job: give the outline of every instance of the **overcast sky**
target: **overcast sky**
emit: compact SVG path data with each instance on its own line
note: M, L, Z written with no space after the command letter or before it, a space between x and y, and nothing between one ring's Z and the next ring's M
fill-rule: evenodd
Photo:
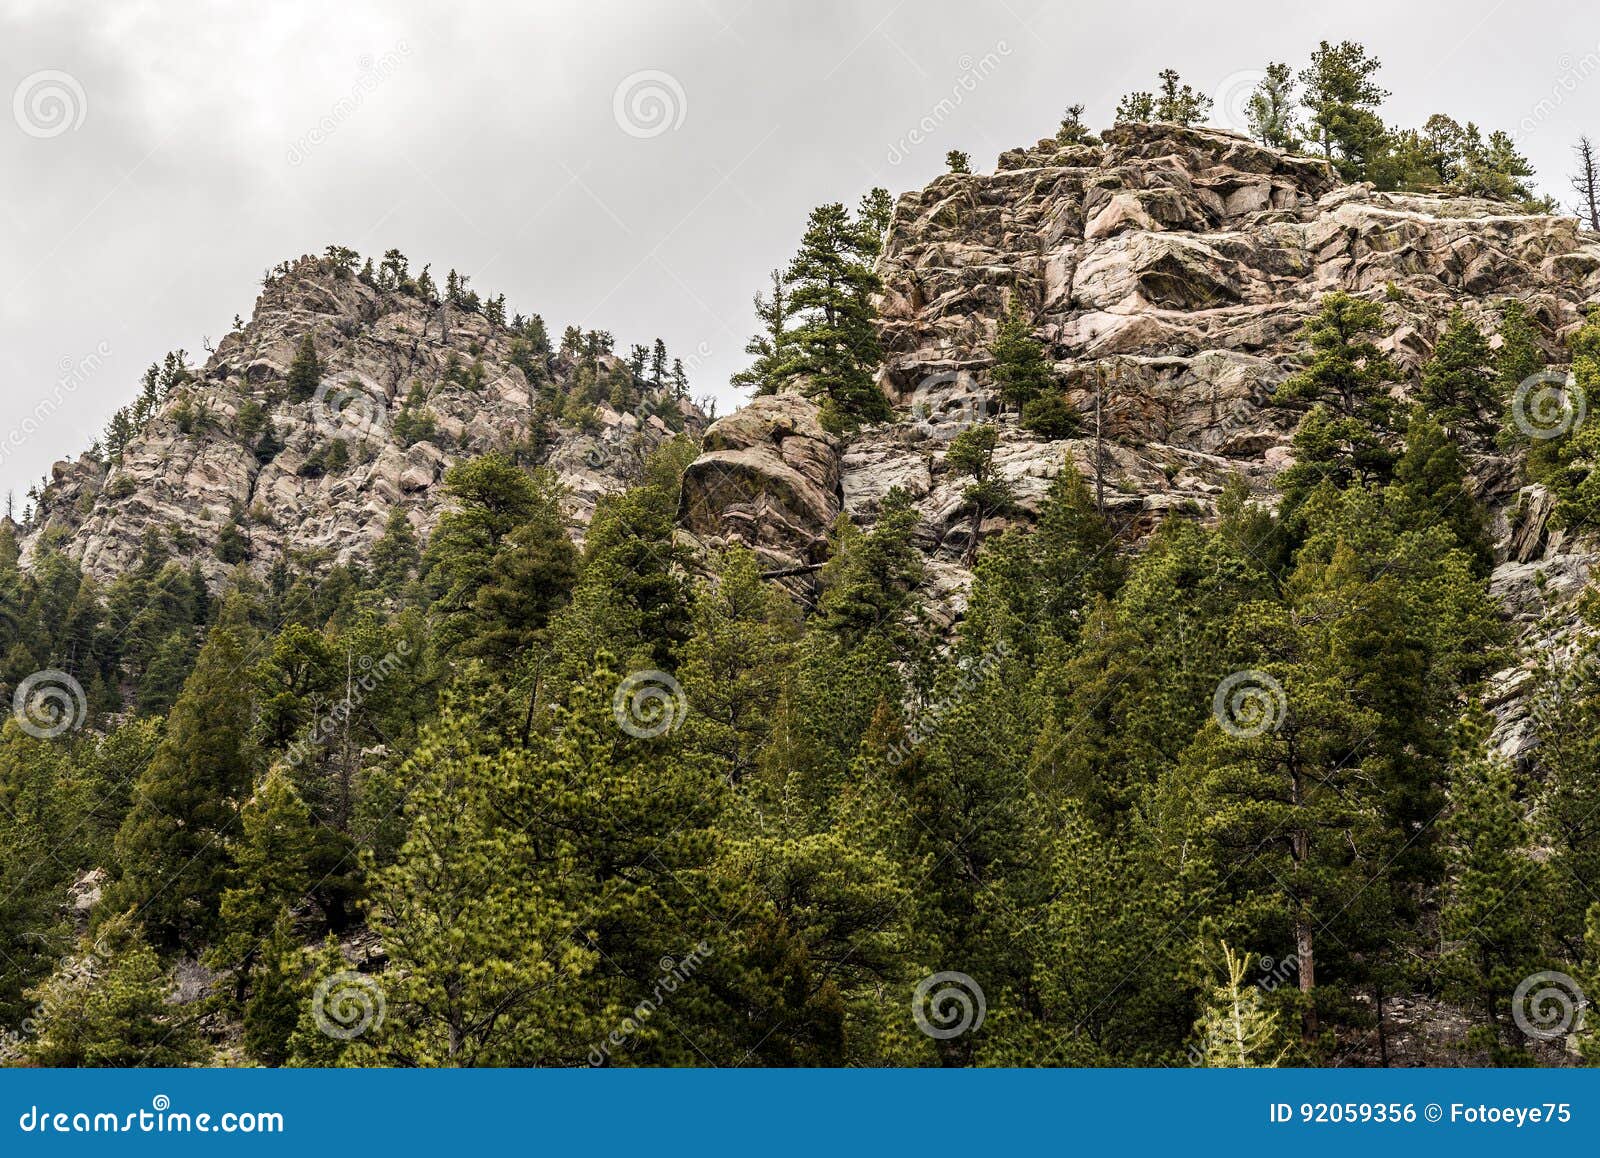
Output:
M265 268L334 243L470 273L476 290L506 293L511 309L541 313L556 334L568 322L612 330L620 347L661 336L689 367L694 394L715 393L724 411L736 400L726 385L753 324L748 298L791 253L809 207L883 185L896 194L938 174L951 147L989 169L1000 151L1051 133L1065 104L1084 102L1092 126L1106 125L1118 97L1169 64L1218 101L1222 123L1267 60L1301 64L1320 38L1361 40L1383 61L1389 121L1415 125L1435 110L1517 132L1546 189L1566 199L1570 146L1581 131L1600 135L1600 21L1590 0L1308 4L1121 1L1091 4L958 0L527 4L277 0L269 5L127 0L89 4L0 0L0 160L0 490L21 493L55 461L86 449L150 361L179 346L195 355L251 309Z

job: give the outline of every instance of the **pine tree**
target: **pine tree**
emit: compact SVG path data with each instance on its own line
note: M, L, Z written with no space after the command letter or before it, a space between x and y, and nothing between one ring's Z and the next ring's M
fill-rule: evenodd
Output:
M1018 300L1014 297L1011 306L998 328L990 349L993 360L990 376L1004 401L1022 411L1030 403L1048 394L1059 394L1059 387L1052 367L1045 354L1043 346L1032 337L1032 327Z
M694 631L685 645L678 677L694 709L687 722L686 751L717 768L735 785L751 777L772 734L774 717L800 626L797 609L787 597L761 580L758 561L752 552L736 545L722 562L714 585L702 586L696 593L693 613Z
M315 841L311 814L282 767L275 767L240 810L240 837L233 845L232 885L222 892L219 909L221 931L210 952L213 967L234 971L237 993L242 994L278 919L305 899L312 883L311 864Z
M857 218L862 236L861 251L871 259L875 259L881 253L884 239L892 221L894 202L888 191L881 187L874 187L863 195L857 209Z
M894 639L899 646L910 647L912 630L906 621L917 611L914 595L924 576L923 559L913 543L918 520L908 494L896 488L885 498L878 523L869 534L864 534L845 518L836 525L831 559L822 571L822 592L818 603L822 627L848 647L856 646L869 635L878 634Z
M1539 968L1539 949L1544 933L1542 915L1549 909L1549 869L1531 853L1535 835L1517 798L1512 770L1505 762L1485 751L1490 722L1480 710L1464 720L1451 770L1448 813L1444 825L1447 854L1447 883L1440 922L1448 946L1443 959L1443 973L1453 992L1478 1009L1484 1021L1470 1036L1499 1055L1498 1017L1511 1006L1513 992L1522 979Z
M1460 450L1427 411L1414 406L1405 437L1405 449L1395 464L1394 479L1385 490L1385 506L1397 525L1422 529L1438 525L1449 529L1456 543L1473 558L1479 575L1487 575L1493 564L1493 549L1484 507L1468 488L1468 472Z
M354 1043L362 1059L381 1064L451 1066L579 1062L583 1032L566 1013L557 981L581 977L591 969L597 955L572 943L577 918L529 872L541 859L536 836L497 820L491 790L509 791L526 762L515 753L483 754L482 722L472 707L447 705L437 725L425 732L408 762L414 787L405 807L411 828L396 862L373 877L374 922L383 929L391 970L374 980L386 996L386 1017L380 1033Z
M1458 310L1453 313L1434 350L1433 356L1423 369L1419 399L1438 422L1454 431L1482 440L1490 439L1497 429L1496 416L1500 401L1493 370L1493 355L1488 342L1476 325Z
M1338 291L1324 297L1319 314L1307 322L1303 332L1309 348L1301 370L1281 383L1272 398L1276 404L1313 407L1295 434L1296 463L1280 479L1285 509L1292 511L1312 488L1325 478L1338 486L1386 480L1392 467L1393 403L1387 388L1398 372L1372 339L1383 327L1382 306Z
M841 204L833 203L812 211L800 250L787 271L786 280L792 286L790 302L799 321L791 336L795 353L785 372L800 378L807 393L822 400L824 424L838 430L861 422L882 421L890 416L888 402L874 380L881 356L871 298L880 285L862 245L862 232Z
M41 1012L36 1036L26 1046L26 1056L33 1065L52 1067L178 1067L198 1064L206 1054L195 1027L196 1011L168 1005L166 999L170 984L159 960L127 916L119 916L104 923L91 951L71 961L31 994Z
M962 493L963 500L972 510L972 524L967 556L969 565L976 557L980 544L982 524L985 519L1006 509L1014 501L1014 489L1009 482L997 473L994 464L994 456L998 443L998 430L993 424L981 423L970 426L951 441L944 458L944 465L956 477L970 480Z
M388 599L398 599L417 573L421 558L416 535L404 510L397 505L391 512L386 522L384 534L373 547L368 559L375 588Z
M1000 646L1034 657L1047 637L1071 643L1076 637L1097 596L1113 595L1120 579L1112 534L1096 510L1080 473L1069 460L1055 480L1040 505L1034 531L1026 535L1009 531L991 543L977 563L963 636L969 656Z
M1294 91L1296 83L1288 64L1273 62L1268 64L1262 79L1248 99L1246 113L1250 134L1263 145L1290 152L1296 151L1298 146Z
M1251 962L1250 954L1237 954L1224 942L1221 948L1221 981L1214 987L1195 1027L1195 1034L1199 1042L1197 1064L1212 1068L1272 1068L1280 1065L1290 1051L1283 1041L1277 1012L1265 1008L1260 989L1246 981Z
M795 355L789 324L795 312L784 276L776 269L771 274L771 290L769 295L755 294L753 300L756 314L762 325L762 331L751 338L745 347L745 352L757 359L751 366L733 375L732 382L735 386L754 389L757 394L773 394L791 378L790 361Z
M1155 98L1149 91L1136 91L1124 95L1119 101L1114 114L1115 123L1147 123L1154 120Z
M948 171L953 174L970 174L970 156L965 152L958 150L952 150L946 153L945 161Z
M241 675L248 652L244 629L234 620L215 626L199 654L170 715L163 743L136 785L133 806L115 840L119 877L107 890L107 906L112 912L135 908L151 936L163 945L197 945L213 930L228 868L226 839L236 828L239 805L250 788L252 756L249 742L253 710L251 696L241 693Z
M1183 83L1177 71L1167 67L1158 74L1160 84L1155 96L1153 115L1156 120L1188 126L1201 122L1208 115L1212 105L1211 98Z
M1378 110L1389 94L1372 79L1382 66L1361 45L1347 40L1335 45L1323 40L1311 57L1310 65L1297 76L1303 89L1302 101L1311 116L1307 129L1327 160L1335 163L1345 180L1360 180L1367 165L1381 149L1387 136Z
M317 355L313 336L308 333L302 337L287 374L286 383L290 400L301 402L310 400L314 396L323 376L323 369Z

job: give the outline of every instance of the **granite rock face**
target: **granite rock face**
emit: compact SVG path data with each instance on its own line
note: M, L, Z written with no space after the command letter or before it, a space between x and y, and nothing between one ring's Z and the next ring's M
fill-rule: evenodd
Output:
M574 528L579 535L598 498L636 482L644 457L679 426L698 433L705 419L688 401L670 403L677 417L658 408L624 413L599 404L581 427L561 420L547 427L543 444L533 449L537 387L512 360L513 334L484 315L378 289L315 258L304 258L268 279L249 322L223 338L191 382L173 391L108 471L89 457L57 464L23 548L31 551L45 532L66 532L66 550L96 579L109 580L134 563L146 532L155 532L219 583L230 567L215 556L219 536L239 511L252 567L263 571L288 551L321 566L361 559L382 534L391 511L400 509L424 537L443 506L442 477L452 462L494 449L520 448L543 461L565 484ZM300 343L311 334L325 374L315 398L291 401L283 385ZM265 408L274 437L273 453L259 457L240 415L253 407ZM427 437L396 431L414 390L434 425ZM578 371L572 359L538 358L537 372L563 390Z
M971 528L943 459L950 437L975 420L992 421L1000 430L997 464L1016 490L1023 519L1069 459L1097 486L1108 514L1136 541L1169 516L1208 517L1227 475L1241 473L1265 503L1274 500L1273 478L1293 460L1288 449L1297 415L1267 403L1301 349L1300 329L1327 292L1341 290L1382 302L1389 333L1382 343L1413 382L1455 308L1492 331L1508 296L1524 302L1554 356L1588 304L1600 301L1600 239L1567 217L1527 215L1508 205L1464 198L1376 192L1370 185L1343 186L1322 160L1286 155L1218 130L1132 123L1106 132L1102 144L1063 147L1053 140L1005 153L992 173L947 174L899 198L881 260L882 387L896 407L896 420L861 430L838 444L839 501L850 518L869 525L889 488L904 487L917 502L928 557L958 611ZM782 524L750 530L751 511L794 490L781 454L749 452L738 414L710 428L741 444L738 486L705 484L731 452L712 448L691 471L689 528L701 539L737 538L793 559L806 555L835 513L834 505L776 499ZM1013 299L1032 313L1086 437L1051 441L1034 436L988 391L989 344ZM1548 500L1518 494L1511 462L1489 456L1473 465L1478 492L1501 516L1501 555L1528 567L1564 546L1544 532ZM804 402L762 399L759 408L780 407L791 425ZM826 491L827 467L810 475ZM1505 512L1532 504L1515 523Z

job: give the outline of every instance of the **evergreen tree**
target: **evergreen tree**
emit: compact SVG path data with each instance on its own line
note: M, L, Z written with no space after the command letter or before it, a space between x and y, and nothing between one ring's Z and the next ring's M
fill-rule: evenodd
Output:
M1441 910L1441 926L1448 945L1441 964L1449 990L1479 1010L1482 1020L1469 1039L1488 1049L1502 1064L1516 1060L1502 1049L1497 1018L1511 1006L1514 991L1522 979L1539 968L1539 947L1543 939L1542 917L1549 905L1548 868L1532 855L1533 834L1517 796L1510 766L1485 751L1489 722L1480 711L1463 722L1457 752L1452 762L1448 812L1444 824L1448 860L1446 893Z
M963 500L972 510L972 524L967 557L969 564L976 556L980 543L983 520L1003 510L1013 502L1014 490L1010 483L997 473L994 464L994 456L998 443L998 430L993 424L981 423L970 426L953 439L945 455L944 464L955 476L970 480L962 493Z
M1248 99L1246 113L1250 133L1259 142L1269 147L1291 152L1298 148L1298 127L1295 116L1295 79L1288 65L1279 61L1268 64L1262 79Z
M214 929L229 862L225 841L237 824L239 806L250 787L252 757L249 741L253 710L251 696L241 693L240 678L248 651L246 631L234 617L213 628L174 704L162 743L135 787L134 804L117 836L115 847L119 876L107 890L107 906L112 912L135 908L149 933L161 944L196 946Z
M290 399L299 402L309 401L314 395L323 377L323 369L316 352L313 336L308 333L302 337L288 371L286 384Z
M948 171L953 174L970 174L970 156L965 152L958 150L952 150L946 153L945 161Z
M1396 525L1418 528L1448 527L1457 545L1470 554L1480 575L1487 575L1493 564L1493 551L1485 510L1468 488L1468 472L1459 449L1427 411L1414 406L1405 437L1405 449L1396 463L1393 482L1386 488L1384 502Z
M170 984L157 956L127 917L116 917L104 923L90 953L71 961L32 993L41 1013L36 1036L26 1046L26 1056L33 1065L52 1067L178 1067L198 1064L206 1053L195 1027L196 1012L166 1004Z
M751 338L744 351L756 359L751 366L733 375L732 382L737 387L754 389L757 394L772 394L789 380L789 361L795 356L789 326L795 312L784 277L777 269L771 272L771 292L766 298L758 292L753 298L756 315L762 324L762 331Z
M1500 400L1494 377L1491 348L1483 333L1458 309L1452 315L1434 350L1433 356L1423 369L1419 398L1438 422L1454 431L1480 439L1490 438L1498 427L1495 420Z
M1014 296L1010 309L998 328L990 349L993 361L989 374L1004 401L1022 411L1030 403L1048 394L1060 394L1054 371L1041 344L1032 337L1032 327L1018 300Z
M1289 1047L1283 1043L1277 1012L1265 1008L1260 989L1246 981L1251 962L1250 954L1237 955L1225 942L1221 947L1221 980L1213 989L1195 1028L1199 1065L1214 1068L1234 1068L1277 1067L1288 1054Z
M861 422L880 421L889 418L889 404L873 378L881 358L871 297L880 287L862 242L862 231L840 204L833 203L812 211L800 250L787 271L786 280L792 287L789 300L799 321L791 336L795 356L785 364L786 374L798 377L807 393L822 400L824 424L837 430Z
M1286 510L1293 510L1323 478L1339 486L1386 480L1393 465L1392 436L1394 403L1387 388L1398 372L1372 338L1384 327L1382 306L1337 291L1324 297L1319 313L1305 324L1304 333L1309 349L1300 370L1280 384L1272 398L1277 404L1312 407L1295 434L1296 463L1280 479Z
M1177 71L1169 68L1158 73L1160 84L1156 93L1153 112L1155 120L1188 126L1201 122L1208 115L1212 105L1211 98L1183 83Z
M772 734L774 717L794 645L801 628L796 608L786 596L762 581L756 556L742 547L734 547L720 565L715 585L702 586L695 594L693 614L694 630L684 647L683 662L677 674L694 709L687 722L686 752L703 757L709 765L722 769L734 785L753 775Z
M872 260L881 254L884 239L892 221L894 202L888 191L881 187L873 187L862 197L857 210L857 218L862 235L861 251Z
M1307 131L1326 159L1335 164L1345 180L1361 180L1367 165L1382 148L1387 134L1378 110L1389 94L1372 79L1382 66L1361 45L1347 40L1335 45L1323 40L1298 78L1303 90L1302 101L1310 115Z

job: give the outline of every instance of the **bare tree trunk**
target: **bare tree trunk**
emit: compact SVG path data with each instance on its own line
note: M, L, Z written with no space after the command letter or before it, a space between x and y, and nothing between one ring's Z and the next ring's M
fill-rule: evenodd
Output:
M1580 218L1585 220L1590 229L1600 232L1600 174L1592 140L1586 135L1580 137L1574 149L1578 159L1578 170L1572 179L1572 185L1580 199L1574 208Z
M1314 943L1311 915L1301 906L1297 911L1295 921L1297 964L1299 987L1307 1002L1303 1022L1305 1039L1312 1043L1318 1034L1318 1021L1312 994L1315 984Z
M1099 515L1104 516L1104 475L1102 413L1102 400L1105 384L1105 373L1103 365L1096 364L1097 385L1095 403L1095 440L1094 444L1096 509Z

